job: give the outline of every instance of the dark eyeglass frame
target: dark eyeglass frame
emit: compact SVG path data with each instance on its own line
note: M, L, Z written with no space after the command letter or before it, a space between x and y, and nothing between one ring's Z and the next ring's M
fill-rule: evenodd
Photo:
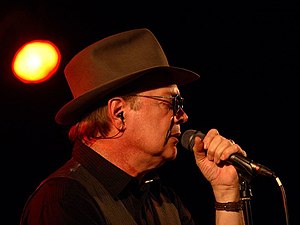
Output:
M179 112L181 108L183 111L183 104L184 98L178 94L177 94L174 96L161 96L151 95L153 96L145 95L136 94L134 95L130 95L133 96L149 98L162 101L162 99L171 99L172 101L172 103L168 101L165 101L172 105L173 115L176 116Z

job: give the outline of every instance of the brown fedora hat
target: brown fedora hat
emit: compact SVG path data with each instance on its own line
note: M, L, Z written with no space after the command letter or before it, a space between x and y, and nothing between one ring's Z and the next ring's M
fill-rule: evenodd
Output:
M188 70L181 68L169 66L168 61L158 41L151 31L145 28L127 31L107 37L85 48L72 58L64 70L65 76L74 98L60 109L55 117L56 123L64 125L72 125L79 121L83 115L91 110L91 106L100 101L109 94L137 79L156 70L168 71L172 76L177 85L183 85L191 82L199 78L198 74Z

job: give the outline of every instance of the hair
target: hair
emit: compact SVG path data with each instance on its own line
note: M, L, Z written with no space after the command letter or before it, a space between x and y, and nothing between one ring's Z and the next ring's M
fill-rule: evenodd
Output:
M93 139L97 139L110 138L112 137L108 136L111 126L110 120L108 116L107 104L100 106L96 109L90 113L86 114L81 121L78 122L70 128L69 133L69 138L73 143L76 139L77 140L87 139L89 141ZM130 102L130 107L136 109L137 109L136 104L136 97L132 96L119 96L121 97L126 101Z
M173 83L173 81L170 77L169 74L164 71L163 73L155 71L157 72L151 72L139 79L129 84L124 86L101 101L101 103L95 106L94 109L87 112L85 116L78 122L72 126L69 131L69 139L73 142L78 139L79 140L83 140L89 141L93 139L113 138L110 136L108 136L111 128L111 124L108 116L107 103L108 100L117 96L122 97L126 101L130 103L131 108L136 110L140 107L137 103L136 97L132 96L133 95L143 91L152 89L164 86Z

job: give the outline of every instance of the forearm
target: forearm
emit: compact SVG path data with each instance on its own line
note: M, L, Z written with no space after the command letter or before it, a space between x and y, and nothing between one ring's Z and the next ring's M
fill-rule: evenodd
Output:
M230 211L226 211L216 210L216 225L245 225L244 217L243 215L243 211L241 210L238 212Z

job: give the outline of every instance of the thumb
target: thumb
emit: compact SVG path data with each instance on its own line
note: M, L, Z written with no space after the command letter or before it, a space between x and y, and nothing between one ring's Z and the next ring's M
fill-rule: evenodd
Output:
M204 148L204 143L201 139L200 137L196 136L194 140L195 142L194 146L193 147L193 151L196 158L196 160L203 160L206 156L206 150Z

